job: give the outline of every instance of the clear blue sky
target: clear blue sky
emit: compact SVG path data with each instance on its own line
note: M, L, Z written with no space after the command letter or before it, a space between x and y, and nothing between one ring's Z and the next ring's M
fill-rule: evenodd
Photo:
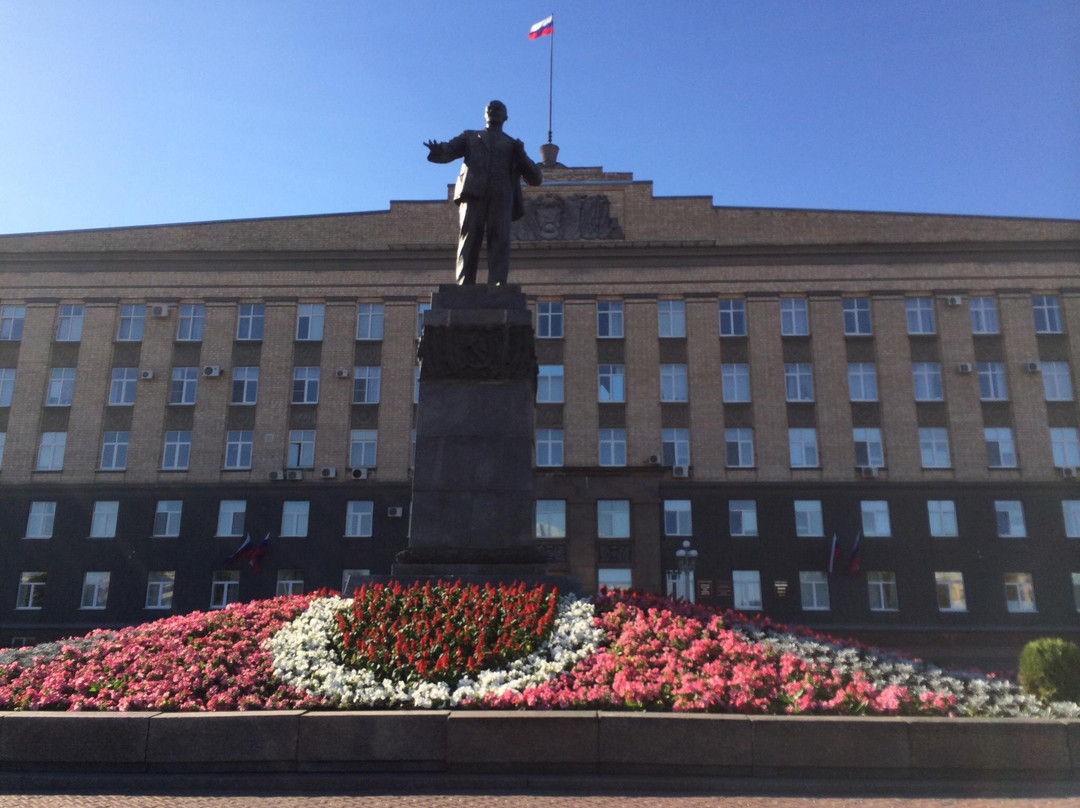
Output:
M412 0L0 0L0 233L386 209L390 200L443 198L457 168L426 163L423 141L482 126L483 105L493 97L508 103L508 129L535 155L547 131L548 39L527 40L530 25L555 11L554 138L567 165L601 166L654 181L657 195L707 195L719 205L934 212L1080 219L1080 2L1073 0L673 0L663 3L640 0L461 0L452 4Z

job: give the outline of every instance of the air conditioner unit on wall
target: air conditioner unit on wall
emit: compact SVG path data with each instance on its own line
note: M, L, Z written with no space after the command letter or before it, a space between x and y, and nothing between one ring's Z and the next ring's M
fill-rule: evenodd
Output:
M338 369L335 374L337 378L347 378L350 376L350 372L346 369Z
M946 304L951 307L957 307L962 305L963 300L961 296L957 295L951 295L946 298Z
M334 479L337 475L337 471L336 467L324 467L320 469L320 477L323 479Z
M279 470L271 470L268 475L268 479L274 481L280 481L286 478L285 477L284 472Z
M350 468L350 475L353 480L365 480L369 478L370 470L365 467Z
M217 365L205 365L202 370L202 375L205 377L217 377L221 375L221 368Z
M402 518L404 511L401 506L392 506L387 508L387 516L391 518Z
M1063 478L1070 479L1077 479L1077 467L1062 467L1060 470Z
M152 380L154 377L154 370L141 370L140 373L140 378L143 380Z
M1027 362L1024 366L1025 370L1029 373L1035 373L1041 371L1041 364L1038 362Z
M689 467L684 465L676 465L672 467L672 476L678 478L685 478L689 477Z
M960 374L968 374L972 373L973 367L972 363L963 362L965 363L958 363L956 366L956 372Z
M875 479L879 476L879 471L878 467L868 466L858 466L857 470L860 476L865 479Z
M654 454L649 456L646 461L648 465L656 466L661 465L662 461L662 456Z
M150 307L150 313L152 317L161 318L168 316L170 310L168 305L160 304L155 304Z
M303 471L296 469L290 469L285 472L285 476L287 480L294 481L303 480Z

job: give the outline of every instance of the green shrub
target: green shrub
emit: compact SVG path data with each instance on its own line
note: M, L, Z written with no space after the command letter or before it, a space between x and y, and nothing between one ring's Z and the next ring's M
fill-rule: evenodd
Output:
M1024 647L1019 658L1018 678L1024 691L1046 701L1080 701L1080 647L1064 639L1047 637L1031 641Z

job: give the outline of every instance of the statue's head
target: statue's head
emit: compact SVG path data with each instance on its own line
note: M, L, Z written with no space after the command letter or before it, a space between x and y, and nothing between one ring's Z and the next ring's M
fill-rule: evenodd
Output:
M493 100L488 103L485 112L485 120L490 125L501 126L508 118L506 105L497 100Z

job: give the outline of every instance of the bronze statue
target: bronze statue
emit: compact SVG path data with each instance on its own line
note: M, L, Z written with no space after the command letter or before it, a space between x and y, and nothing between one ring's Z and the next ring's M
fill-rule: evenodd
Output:
M501 128L508 117L506 107L501 101L492 100L485 109L486 129L468 130L444 144L430 139L423 144L429 149L428 161L445 164L459 158L465 158L456 183L453 199L459 206L460 231L456 268L457 284L475 284L481 245L486 233L489 287L507 283L512 221L522 218L524 210L521 189L522 178L530 185L541 185L542 171L526 154L523 142L504 133Z

